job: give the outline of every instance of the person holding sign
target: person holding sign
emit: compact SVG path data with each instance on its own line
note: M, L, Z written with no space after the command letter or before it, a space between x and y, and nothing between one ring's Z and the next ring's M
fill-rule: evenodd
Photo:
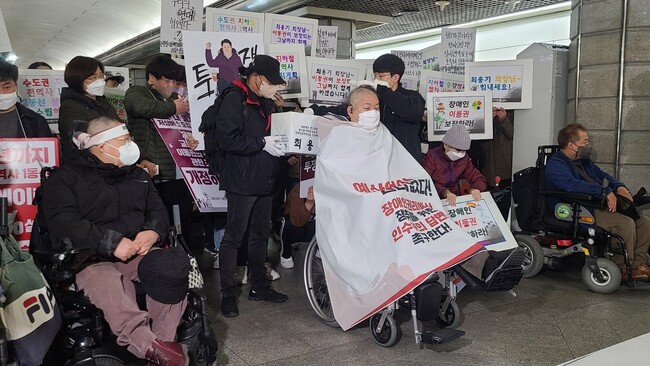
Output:
M221 42L221 47L218 54L214 59L212 56L211 43L207 42L205 53L206 62L208 66L217 68L217 89L220 95L230 83L238 78L239 74L238 68L243 65L240 57L232 46L232 42L228 39L223 39Z
M77 126L76 123L89 121L100 116L105 116L120 120L117 112L104 95L105 87L104 65L99 61L93 58L82 56L76 56L65 66L64 79L68 86L62 89L61 96L61 104L59 116L59 129L63 163L67 163L73 156L76 149L73 145L72 140L73 133L78 130L85 131L85 126Z
M17 88L18 72L18 68L14 65L8 63L0 59L0 137L4 138L35 137L51 137L52 135L47 122L44 117L29 109L18 102Z
M493 114L493 139L484 142L481 146L485 160L482 168L482 172L487 179L489 186L495 186L495 177L498 176L502 179L499 184L500 188L510 187L512 179L512 167L513 135L514 131L513 124L513 113L503 108L493 107L492 116Z
M239 315L236 295L235 272L237 261L237 252L248 230L248 263L251 287L248 298L254 301L285 302L289 297L272 289L266 279L265 259L267 254L267 241L271 216L273 186L277 172L278 157L284 155L278 138L270 135L271 114L275 109L273 97L285 82L280 76L280 64L275 58L265 55L257 55L248 67L240 67L241 80L235 80L223 93L222 101L216 114L214 126L219 149L222 153L220 181L221 187L225 190L228 201L228 211L226 227L220 250L221 290L222 294L221 309L223 316L232 317ZM214 153L210 158L217 159Z
M373 64L374 81L377 85L376 89L379 96L380 104L381 120L391 133L419 163L422 159L420 133L425 107L425 101L419 92L403 88L400 81L405 69L405 65L402 59L392 54L384 54L375 60Z
M485 178L474 166L467 153L470 147L471 141L469 133L464 125L456 124L447 131L443 137L441 146L429 150L425 156L422 163L425 169L432 179L440 198L445 198L451 206L455 206L457 196L462 195L460 185L460 180L463 179L467 180L470 186L469 192L474 200L480 200L481 192L487 190L487 183Z

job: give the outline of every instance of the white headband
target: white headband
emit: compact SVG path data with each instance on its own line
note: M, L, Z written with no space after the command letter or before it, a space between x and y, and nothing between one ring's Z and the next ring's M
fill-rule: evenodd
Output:
M90 136L88 133L80 132L75 133L73 137L73 141L79 149L84 150L96 145L103 143L107 141L121 136L129 133L129 132L125 124L121 124L95 134Z

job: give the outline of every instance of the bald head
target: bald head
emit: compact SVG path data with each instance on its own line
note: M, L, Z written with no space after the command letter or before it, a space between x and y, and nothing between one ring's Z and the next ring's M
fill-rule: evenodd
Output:
M352 122L359 122L359 114L371 110L379 110L379 100L376 91L371 87L365 85L355 88L357 89L352 90L348 97L348 114Z

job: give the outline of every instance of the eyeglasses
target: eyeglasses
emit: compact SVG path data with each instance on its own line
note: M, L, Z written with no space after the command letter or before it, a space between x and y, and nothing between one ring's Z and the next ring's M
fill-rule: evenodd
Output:
M87 81L88 79L91 83L97 80L103 80L105 79L105 75L102 73L98 75L96 74L89 76L91 77L86 78Z
M390 72L374 72L373 75L375 79L380 79L385 77L389 77L391 76Z

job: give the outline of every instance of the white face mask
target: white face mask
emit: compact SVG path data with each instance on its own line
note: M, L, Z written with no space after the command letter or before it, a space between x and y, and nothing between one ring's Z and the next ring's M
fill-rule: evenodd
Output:
M18 100L17 94L18 93L14 92L13 93L5 94L0 94L0 110L6 110L13 107L17 102Z
M262 82L259 88L261 96L267 98L272 99L272 97L276 94L280 87L279 85L272 85Z
M96 96L102 96L104 95L105 87L106 83L104 79L97 79L91 83L86 86L86 91L90 94Z
M363 127L367 127L372 128L376 127L379 124L380 120L380 111L374 110L375 109L359 113L359 119L358 124Z
M386 81L378 79L375 79L374 82L375 83L378 85L383 85L381 86L389 87L389 83Z
M447 157L452 161L454 161L464 158L467 152L449 151L447 152L446 153Z
M111 144L107 144L117 149L120 154L118 158L110 154L106 153L105 154L110 156L119 160L126 166L132 165L136 163L140 156L140 151L138 145L132 141L128 141L123 145L118 148Z

